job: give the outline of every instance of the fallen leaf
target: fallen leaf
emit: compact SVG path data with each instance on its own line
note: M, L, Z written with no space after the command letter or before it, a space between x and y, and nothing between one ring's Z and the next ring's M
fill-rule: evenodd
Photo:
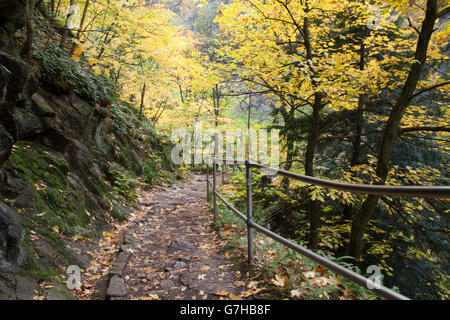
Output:
M327 274L329 272L321 265L318 266L318 267L314 269L316 272Z
M205 280L206 276L206 274L200 274L199 276L198 274L198 279L201 280Z
M241 294L242 297L248 297L256 294L264 290L265 289L259 288L261 289L251 289L246 291L242 293Z
M154 294L150 294L150 295L143 297L139 298L142 300L160 300L160 297L158 295Z
M309 271L302 274L306 277L304 278L310 279L315 277L316 273L315 271Z
M326 277L320 277L316 279L313 282L313 284L319 286L324 287L328 285L329 283L330 285L330 280Z
M295 298L293 297L300 298L301 296L301 294L299 290L292 290L290 291L291 297Z
M275 285L279 287L283 287L285 284L285 278L284 280L281 276L277 275L276 274L275 279L272 279L271 282Z
M234 293L230 293L229 296L230 300L241 300L241 296L233 294Z
M75 242L79 240L82 240L84 237L80 235L77 235L73 237L73 241L75 241Z
M330 284L338 286L339 285L342 283L340 279L335 277L330 277L329 280Z
M215 295L220 296L228 296L229 293L225 290L219 290L221 291L217 291L215 294Z

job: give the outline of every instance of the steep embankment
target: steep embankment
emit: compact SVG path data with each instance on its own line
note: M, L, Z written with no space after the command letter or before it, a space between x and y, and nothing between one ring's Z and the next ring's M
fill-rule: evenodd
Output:
M166 179L176 178L169 160L170 145L151 126L147 120L139 120L133 106L119 100L116 88L105 77L92 75L87 64L73 62L67 52L55 45L59 35L45 24L38 23L46 18L38 15L36 39L46 39L45 43L36 43L37 49L25 63L15 52L19 51L14 38L15 32L25 25L25 20L17 17L26 17L26 1L1 0L0 5L0 88L0 299L31 299L38 293L42 295L47 291L50 298L70 298L70 293L63 285L65 268L73 264L85 269L89 264L90 258L89 252L95 249L88 239L97 239L115 221L124 219L134 204L134 191L140 182L151 184L159 177Z

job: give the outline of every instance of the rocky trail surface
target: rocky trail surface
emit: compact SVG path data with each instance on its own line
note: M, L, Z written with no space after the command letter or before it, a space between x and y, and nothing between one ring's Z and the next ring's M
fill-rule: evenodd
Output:
M179 184L142 194L139 200L140 204L148 209L147 213L141 217L127 230L121 249L109 271L109 284L107 290L108 298L114 300L143 299L172 299L195 300L240 298L239 294L246 289L246 281L242 281L242 274L234 268L231 260L222 253L222 244L218 238L212 225L213 219L205 198L206 193L205 176L197 175L190 182Z

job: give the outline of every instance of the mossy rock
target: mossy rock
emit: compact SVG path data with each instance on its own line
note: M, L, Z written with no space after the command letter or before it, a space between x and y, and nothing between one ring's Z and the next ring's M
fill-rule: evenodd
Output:
M35 135L40 134L45 131L46 127L44 123L40 119L40 118L28 111L17 107L14 111L13 116L16 125L17 131L17 135L19 139L24 139Z
M123 205L120 203L114 201L114 206L112 212L112 216L117 219L121 221L123 221L127 219L132 212L127 206Z
M55 112L52 107L48 104L40 94L36 93L34 93L31 98L33 102L32 105L32 109L34 113L38 116L51 117L55 116Z
M47 300L76 300L76 299L68 288L61 284L54 284L53 288L51 288L47 294Z

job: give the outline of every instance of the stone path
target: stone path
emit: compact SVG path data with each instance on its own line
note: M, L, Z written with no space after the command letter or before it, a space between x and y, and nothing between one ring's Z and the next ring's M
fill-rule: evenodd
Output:
M212 226L212 215L208 210L205 198L206 189L204 176L197 175L191 182L175 185L169 188L164 188L154 193L144 194L140 200L141 205L148 206L148 213L133 224L125 236L121 250L110 270L110 281L107 293L108 297L113 300L144 299L181 299L185 300L218 299L224 299L226 294L236 295L245 290L245 282L240 279L240 272L233 268L232 261L220 252L222 245L217 238Z

